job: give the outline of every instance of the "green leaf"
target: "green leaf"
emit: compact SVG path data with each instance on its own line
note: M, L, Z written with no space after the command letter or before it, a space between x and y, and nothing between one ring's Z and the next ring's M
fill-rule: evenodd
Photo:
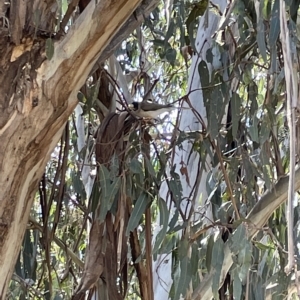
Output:
M82 181L80 172L75 172L77 171L72 170L70 176L71 174L72 184L73 189L74 187L74 192L82 196L82 198L85 198L86 196L86 194L84 186Z
M222 81L220 76L215 76L212 81L213 83L212 85L210 81L210 77L207 65L204 61L201 61L198 66L198 70L202 87L203 101L206 109L206 113L208 121L208 131L213 139L218 135L219 131L220 121L224 114L225 106L227 99L224 95L223 91L227 90L226 89L224 84L224 87L221 83Z
M272 2L268 0L263 0L262 7L262 16L264 19L268 19L270 18L271 8Z
M204 1L195 2L194 5L194 6L189 15L187 18L186 23L186 27L189 28L193 24L195 24L195 22L199 16L203 16L207 8L208 4L208 0L206 0Z
M233 94L231 100L231 104L232 122L232 134L233 138L236 138L237 133L239 125L240 115L241 99L238 94L234 93Z
M170 180L169 183L169 187L171 192L177 203L179 203L181 199L181 194L180 185L179 187L176 180Z
M107 196L108 199L107 204L108 204L107 209L110 210L113 203L115 199L115 197L119 190L121 185L121 179L120 177L116 177L110 185L109 188L109 194Z
M260 128L259 136L260 144L263 144L269 139L270 135L270 120L269 120L267 115L264 115Z
M90 197L91 207L91 211L94 213L96 211L98 204L100 200L100 185L99 181L95 181L94 183Z
M252 254L252 245L250 241L247 239L245 237L242 243L243 245L240 249L238 256L238 261L240 265L247 265L248 269L251 264Z
M174 35L175 31L177 28L175 27L175 23L173 18L170 18L170 20L167 33L166 32L165 39L166 46L167 48L170 44L169 43L169 39Z
M166 203L163 199L159 197L158 200L159 211L160 217L160 225L164 227L167 227L169 219L169 210Z
M191 276L193 276L193 277L198 273L199 267L199 263L201 260L201 258L199 248L197 244L195 243L193 243L192 246L192 251L190 260L190 264Z
M182 196L182 186L181 181L179 175L175 172L176 166L175 164L171 170L170 169L170 173L172 177L172 178L169 182L169 186L170 190L172 193L172 195L175 199L178 205L180 203Z
M138 199L137 200L132 211L129 219L128 224L126 231L126 236L128 236L130 232L132 232L139 224L141 218L143 214L148 206L150 202L148 196L145 192L142 192Z
M257 142L259 142L258 127L258 123L259 121L257 117L255 115L252 120L252 123L249 128L249 133L251 137L252 141L259 143Z
M210 47L206 52L206 61L210 63L214 62L213 61L213 58L214 56L212 52L212 50Z
M173 66L175 65L177 52L176 51L176 50L172 48L168 48L165 53L165 57L168 62Z
M110 173L106 167L102 164L100 164L99 167L99 171L100 185L103 192L104 190L104 195L107 195L109 193L108 188L110 180Z
M265 26L262 18L259 18L259 20L257 26L257 43L261 54L264 61L268 60L267 59L267 54L265 36Z
M138 159L134 158L133 158L130 163L130 169L132 173L137 174L143 175L143 169L142 164Z
M224 258L224 242L220 239L222 238L218 238L215 242L213 246L212 261L211 265L215 272L214 272L212 280L212 289L214 297L218 299L218 294L220 279L222 266Z
M234 255L238 254L238 253L243 246L244 243L246 239L246 228L244 224L240 224L242 225L238 226L234 233L230 236L229 237L228 241L228 245L230 249L233 254Z
M186 291L191 280L191 265L188 257L186 256L184 256L180 261L179 266L179 270L180 270L179 274L178 281L175 287L175 294L174 299L176 300L181 298L181 294L184 297L186 295Z
M169 210L165 201L161 198L159 198L158 201L159 210L160 222L161 229L160 230L156 237L155 243L153 249L153 253L156 253L158 250L164 238L165 238L168 227L169 217Z
M155 45L153 46L159 46L164 47L165 45L165 41L161 39L155 39L153 40L150 41Z
M271 48L275 47L276 44L279 36L280 28L279 8L279 0L275 0L273 5L272 10L270 21L270 22L269 43Z
M263 277L263 273L265 269L266 264L268 257L268 252L271 251L269 252L273 251L270 249L264 253L258 265L257 270L257 274L259 277Z
M257 97L258 99L258 90L257 86L254 82L250 82L248 88L248 92L249 98L251 102L250 111L250 115L253 116L256 112L258 108Z
M207 245L206 254L206 267L208 272L210 272L211 269L212 257L214 242L214 237L212 234L209 238Z
M54 54L54 43L52 39L50 38L49 37L46 41L45 49L46 53L46 56L48 60L51 60Z
M151 176L155 179L156 179L156 173L152 164L146 156L144 156L145 163L147 168L147 170Z
M172 232L174 228L177 223L179 215L179 211L177 210L176 209L174 214L175 215L173 215L171 220L169 224L169 231L167 232Z
M24 278L25 280L25 278L21 265L21 256L20 258L21 253L20 251L15 265L15 271L17 275L21 278Z
M217 136L219 132L219 128L220 120L223 115L223 109L224 99L221 87L218 81L215 81L217 82L213 82L218 85L217 86L213 88L209 102L209 103L206 104L206 108L208 108L207 112L208 122L208 132L209 132L212 139L213 139Z
M198 25L197 19L199 16L203 16L208 6L209 1L208 0L204 0L204 1L195 2L194 5L194 6L186 20L186 26L189 37L191 47L192 46L195 50L195 45L194 30L196 26L197 23Z
M198 72L200 77L202 89L203 89L203 99L204 103L208 101L210 96L209 83L210 85L210 77L208 68L206 62L202 60L198 65Z
M234 299L241 299L242 289L242 284L239 278L237 270L234 270L233 273L233 295Z
M25 274L31 278L32 278L32 268L31 261L30 256L31 258L31 253L33 253L33 246L31 238L31 232L28 230L26 230L23 243L23 261Z
M162 244L158 252L160 254L166 254L171 252L176 246L178 238L178 235L174 233L170 234L167 234L164 239Z
M100 221L104 220L108 210L108 204L110 199L109 198L111 181L110 177L110 173L106 167L102 164L100 164L98 169L100 188L101 186L100 201L100 212L98 217Z

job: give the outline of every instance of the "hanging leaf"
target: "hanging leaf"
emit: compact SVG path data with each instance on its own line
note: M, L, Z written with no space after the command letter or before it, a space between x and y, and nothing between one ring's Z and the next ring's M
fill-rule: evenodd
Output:
M142 192L142 193L137 200L132 211L129 219L128 224L126 231L126 235L128 236L130 232L132 232L138 226L142 216L144 213L149 204L150 203L148 194L147 194L144 192Z
M222 266L224 258L224 243L219 237L215 242L213 246L213 249L211 266L214 270L214 272L212 282L212 288L213 294L215 298L218 298L218 294L220 279Z
M99 167L99 179L101 190L101 194L102 192L103 197L106 197L109 193L110 177L110 173L106 167L102 164L100 164Z
M116 177L112 182L109 187L109 193L107 197L108 198L107 203L108 204L107 209L110 210L115 199L115 197L119 191L121 184L121 179L120 177Z
M189 37L191 47L192 45L193 49L195 49L195 45L194 30L196 26L197 23L198 25L198 20L196 19L200 16L203 16L206 11L209 1L207 0L203 0L205 1L196 2L195 1L194 6L189 15L186 21L186 26Z
M275 0L273 4L270 22L269 42L271 48L275 47L276 44L279 36L280 28L279 8L279 0Z
M234 270L233 273L233 295L234 299L241 299L242 289L242 284L239 278L237 270Z
M267 59L267 53L265 37L265 26L262 18L259 18L259 21L257 27L257 40L258 46L260 50L260 52L264 61L268 60Z
M171 48L168 48L165 53L166 60L173 66L175 66L176 57L177 53L175 49Z
M133 158L130 163L130 169L132 173L136 174L143 175L143 169L142 164L138 159L134 158Z
M108 203L109 199L108 196L110 192L110 182L111 182L110 178L110 174L106 167L102 164L100 164L98 169L99 179L101 189L100 198L100 213L98 217L100 221L103 221L104 220L108 210Z
M258 98L258 89L256 84L252 82L248 84L248 92L249 98L251 102L250 111L250 115L251 117L254 116L254 115L258 109L257 96Z
M220 83L217 79L214 83L216 86L213 88L209 102L207 106L209 105L209 110L207 111L208 121L208 132L209 132L212 139L216 138L219 132L220 123L221 119L224 114L223 107L224 109L223 103L224 105L224 99Z
M258 127L258 123L259 121L257 117L255 115L252 120L252 123L249 128L249 133L250 135L252 140L256 142L259 142Z
M91 210L93 214L96 210L98 206L100 199L100 185L99 181L95 181L94 183L90 197L91 209Z
M239 225L233 234L229 236L228 243L230 249L233 255L237 255L241 248L242 248L246 238L246 228L244 224Z
M231 100L231 105L232 123L232 134L233 138L236 138L237 133L239 125L240 115L241 99L238 94L234 93L233 94Z
M186 291L191 280L192 275L191 274L191 265L188 257L186 256L185 256L180 260L179 267L180 265L180 270L178 279L178 283L177 285L176 283L174 300L180 299L182 294L184 297L186 293Z
M168 47L169 41L169 40L174 34L176 29L174 19L170 19L170 24L169 22L168 30L165 36L165 39L166 47Z
M152 164L149 159L145 156L144 155L144 159L146 166L147 170L151 176L152 176L155 181L156 179L156 173Z
M238 262L241 267L239 270L239 277L242 283L245 284L246 284L247 277L249 270L251 266L252 256L252 246L251 242L248 241L250 240L246 240L244 244L244 245L239 252L238 257Z
M50 38L49 37L46 41L45 52L46 50L46 56L48 60L51 60L54 54L54 43L52 39Z
M175 212L169 224L169 229L168 233L172 232L173 231L176 224L178 220L179 215L179 211L177 210L175 210Z
M215 236L211 235L208 240L206 252L206 267L208 272L210 272L211 268L212 259L213 251L214 241L214 237Z
M209 78L210 78L208 67L205 61L202 60L199 64L198 67L198 71L200 78L202 90L203 97L203 101L206 107L206 110L208 110L209 101L210 99L211 91L209 88L210 82Z
M169 211L166 203L162 198L158 198L159 213L160 219L160 224L161 228L159 232L156 237L155 243L153 249L153 253L157 253L156 252L159 248L162 242L165 237L168 228L169 216Z

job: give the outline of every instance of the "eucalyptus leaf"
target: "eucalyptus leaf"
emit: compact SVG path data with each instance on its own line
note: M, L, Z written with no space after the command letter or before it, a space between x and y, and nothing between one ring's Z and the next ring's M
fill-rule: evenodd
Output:
M177 52L176 51L176 50L172 48L168 48L165 53L165 57L168 62L173 66L175 65Z
M233 295L234 299L241 299L242 291L242 284L238 275L238 274L237 270L234 270L233 275Z
M214 242L214 237L215 236L211 235L208 240L206 251L206 267L208 272L210 272L211 268L212 259Z
M143 169L142 164L138 159L134 158L133 158L130 163L130 169L132 173L137 174L143 175Z
M52 39L50 38L49 37L46 41L45 49L46 53L46 56L48 60L51 60L54 54L54 43Z
M145 162L147 170L151 176L155 179L156 179L156 173L154 168L152 164L148 158L146 157L144 157Z
M231 251L233 255L234 255L238 254L242 247L243 249L244 245L244 244L246 240L246 228L244 224L240 224L242 225L239 225L233 234L229 236L228 244Z
M212 259L211 266L214 270L212 281L212 288L213 294L215 298L218 298L218 294L220 279L222 266L224 259L224 242L220 239L222 238L217 238L213 246Z
M178 280L178 284L176 286L175 291L175 295L174 299L180 299L182 294L183 297L184 296L186 295L186 291L191 280L192 275L191 274L191 265L189 260L187 256L184 256L180 261L180 275Z
M257 40L258 46L260 50L261 55L265 62L267 59L267 53L265 37L265 26L262 18L259 18L259 21L257 27Z
M240 115L241 99L238 94L234 93L232 94L231 103L231 109L232 119L231 117L232 123L232 134L233 138L236 138L237 133L239 125Z
M131 232L135 229L136 229L139 224L140 220L146 209L150 203L148 194L144 192L142 192L138 198L131 213L128 223L126 231L126 235L128 236L130 232Z
M259 142L258 125L259 121L257 117L255 116L254 116L252 121L249 127L249 133L253 141L257 142L257 143Z
M269 39L269 43L271 48L275 47L276 44L279 36L280 28L279 8L279 1L281 0L275 0L273 3L272 11L271 13L270 26Z
M157 235L155 241L155 243L153 249L153 253L157 253L156 252L159 248L162 242L166 235L168 227L169 215L169 210L166 203L162 198L158 198L159 213L160 219L160 223L161 229Z

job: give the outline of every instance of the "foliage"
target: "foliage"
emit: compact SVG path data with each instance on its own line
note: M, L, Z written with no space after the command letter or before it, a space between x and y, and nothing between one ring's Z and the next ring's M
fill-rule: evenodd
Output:
M163 10L164 4L160 4L138 29L125 40L116 51L117 63L110 60L95 68L78 95L80 105L70 118L60 142L55 149L42 178L11 284L9 299L70 299L82 275L92 220L104 222L114 240L110 242L103 228L103 241L122 248L113 249L118 254L117 271L117 289L125 299L148 299L141 292L141 276L144 266L149 272L149 245L154 261L161 255L171 254L173 286L170 291L170 299L178 299L199 288L205 275L212 271L212 290L215 298L225 299L228 294L238 299L265 299L269 294L274 299L282 299L290 293L296 275L283 273L287 261L285 208L281 206L275 211L263 228L258 228L255 237L249 234L246 216L260 200L263 194L273 188L278 179L289 171L288 129L286 124L284 64L279 36L279 0L254 2L237 1L230 20L215 35L215 40L206 53L197 53L195 40L199 17L204 18L206 8L219 15L218 7L210 7L207 1L174 1L172 6ZM187 52L198 58L196 70L200 76L207 121L200 114L194 113L203 130L195 132L178 130L179 120L175 114L165 117L163 123L148 124L134 118L129 125L123 119L121 146L115 141L114 147L104 151L104 141L97 154L97 138L106 121L105 112L114 103L118 112L126 110L126 101L140 100L151 90L151 97L161 102L191 105L187 98L192 92L187 85L188 67L190 63ZM198 201L190 211L184 207L183 185L189 185L189 175L183 162L180 172L185 175L186 182L181 181L176 166L172 164L175 149L185 151L186 141L193 144L190 155L198 154L203 165L194 171L207 170L206 186L209 197L204 205L212 204L213 219L208 223ZM233 263L221 289L219 284L222 266L229 250ZM289 21L293 49L298 45L297 15L292 15ZM171 204L158 195L163 181L168 185ZM299 207L297 202L295 209L295 244L299 243L298 217ZM46 43L48 60L54 55L51 39ZM222 66L210 72L211 63L217 58ZM298 10L299 2L289 1L290 12ZM149 238L149 232L160 230L153 242ZM111 136L110 143L117 130L107 130ZM66 2L62 1L62 17L66 9ZM109 157L99 163L99 155ZM298 158L299 142L295 140ZM211 166L205 163L210 158Z

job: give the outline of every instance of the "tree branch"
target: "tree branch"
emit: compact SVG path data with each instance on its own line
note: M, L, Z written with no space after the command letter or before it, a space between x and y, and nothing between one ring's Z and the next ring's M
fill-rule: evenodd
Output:
M276 209L287 200L288 195L289 175L287 175L279 180L272 190L266 193L253 208L248 215L246 219L247 219L249 226L249 236L252 237L256 235ZM205 299L209 300L213 298L212 283L213 274L212 272L205 277L205 278L201 283L195 290L192 297L192 300ZM219 285L221 286L233 262L232 258L232 254L227 244L225 244L224 254L224 258ZM300 190L300 167L295 174L295 191Z
M97 62L98 63L100 63L109 58L121 42L126 39L131 32L132 32L144 21L145 17L149 16L150 14L155 8L158 4L159 0L144 0L141 4L134 12L131 16L120 29L117 33L113 39L109 44L104 50L100 56Z

